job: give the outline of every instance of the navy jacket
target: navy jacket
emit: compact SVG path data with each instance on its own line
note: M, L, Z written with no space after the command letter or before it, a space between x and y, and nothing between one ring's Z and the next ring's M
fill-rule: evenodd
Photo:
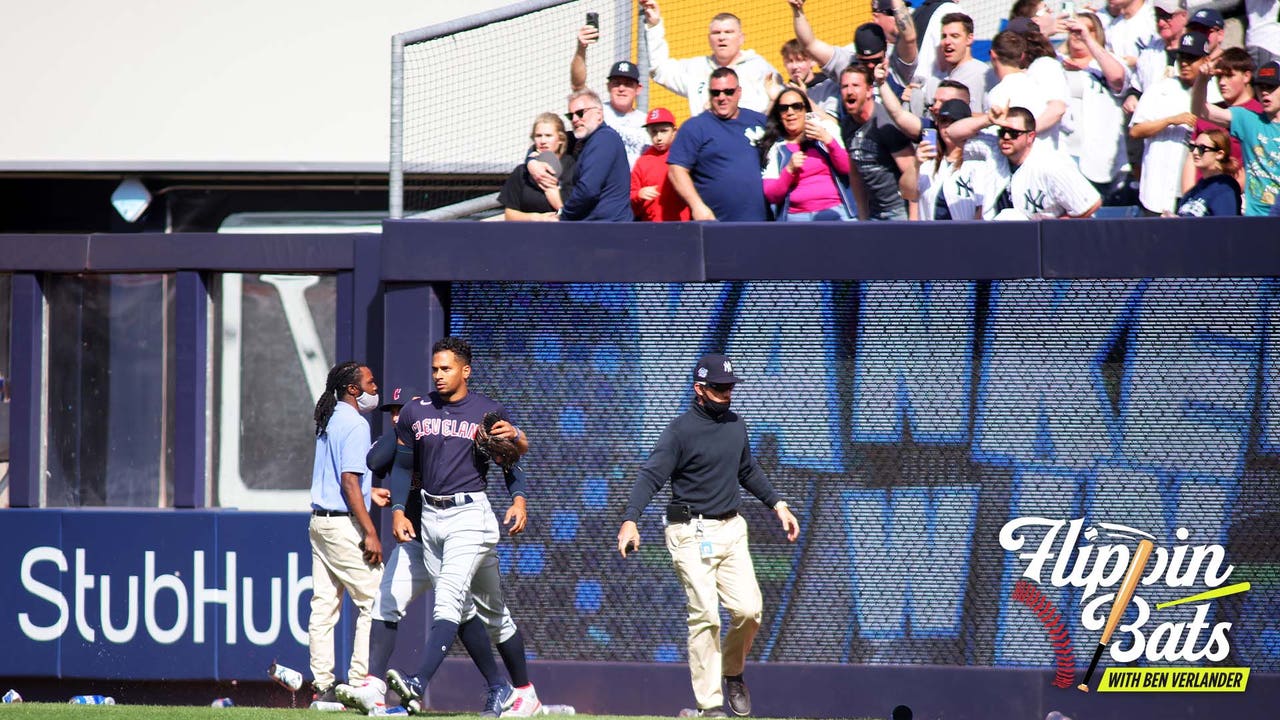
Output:
M575 184L564 205L559 219L567 221L631 221L633 217L630 201L630 170L623 141L617 131L603 123L583 141L577 160Z

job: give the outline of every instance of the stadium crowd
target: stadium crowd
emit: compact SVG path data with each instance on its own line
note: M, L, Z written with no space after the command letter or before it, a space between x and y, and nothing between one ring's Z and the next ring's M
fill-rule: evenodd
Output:
M1225 21L1217 0L1138 0L1106 0L1105 5L1016 0L990 47L989 63L973 57L974 26L961 1L926 0L913 10L904 0L870 0L873 21L855 27L849 46L817 38L804 12L805 0L777 0L790 5L795 35L779 52L786 75L745 44L741 19L727 12L710 19L707 56L672 59L658 0L640 0L652 81L687 99L690 118L678 126L669 108L636 109L643 78L629 57L612 64L603 97L587 87L587 51L599 38L598 27L581 26L572 62L568 128L552 113L539 114L532 126L530 155L511 175L499 196L507 220L808 221L1088 218L1107 205L1145 216L1280 215L1280 0L1244 0L1243 23Z

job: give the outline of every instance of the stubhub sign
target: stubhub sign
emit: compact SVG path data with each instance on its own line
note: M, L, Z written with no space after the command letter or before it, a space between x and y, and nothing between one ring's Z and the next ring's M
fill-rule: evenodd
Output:
M306 513L263 513L228 510L156 511L36 510L5 510L3 541L0 545L0 611L5 616L0 625L0 675L148 679L260 679L273 661L299 669L308 668L307 629L312 583ZM346 612L337 633L337 658L349 656L351 623Z

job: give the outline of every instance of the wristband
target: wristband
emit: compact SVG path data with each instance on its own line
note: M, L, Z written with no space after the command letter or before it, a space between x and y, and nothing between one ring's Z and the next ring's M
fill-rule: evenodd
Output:
M391 508L393 512L397 510L402 511L400 512L405 512L405 505L396 503Z

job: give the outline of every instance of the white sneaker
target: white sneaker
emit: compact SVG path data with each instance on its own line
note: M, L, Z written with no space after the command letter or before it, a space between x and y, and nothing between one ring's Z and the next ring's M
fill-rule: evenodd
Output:
M380 708L385 708L386 685L383 681L375 677L369 676L364 684L356 686L345 684L338 685L335 689L335 694L340 702L348 707L366 714L373 714Z
M530 717L540 714L542 705L538 698L534 687L532 683L525 686L513 689L515 698L510 708L502 712L502 716L525 717Z

